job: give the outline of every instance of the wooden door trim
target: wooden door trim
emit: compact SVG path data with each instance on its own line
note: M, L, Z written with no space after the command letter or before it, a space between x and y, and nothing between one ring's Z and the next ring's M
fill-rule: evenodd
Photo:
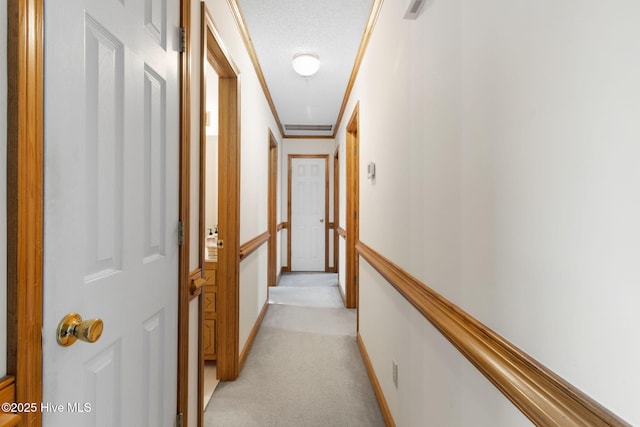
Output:
M268 245L268 286L275 286L277 283L277 233L278 229L277 220L277 188L278 166L278 143L271 129L268 129L268 136L269 149L268 170L268 231L270 235L270 239Z
M322 158L325 160L325 210L324 217L327 219L324 224L325 230L325 272L329 272L328 259L328 238L329 196L329 154L312 154L308 155L304 154L288 154L288 177L287 200L287 224L291 225L291 209L292 205L291 201L292 191L292 160L296 158L307 158L305 159ZM292 227L289 225L287 235L287 257L288 271L291 271L291 243Z
M345 271L346 301L347 308L357 308L358 304L358 256L356 250L356 243L359 239L359 102L355 107L347 126L346 145L346 216L346 267Z
M224 381L235 380L239 374L239 274L240 252L240 101L238 76L239 71L224 46L205 2L201 3L202 30L201 51L201 82L205 82L205 67L207 60L218 74L219 98L219 114L218 175L225 178L218 181L219 231L219 241L224 241L224 247L218 250L218 320L217 343L218 352L217 367L218 377ZM205 128L206 112L201 107L201 129ZM200 246L204 247L204 229L202 229ZM201 97L205 96L203 83L201 87Z
M339 162L339 147L337 147L334 154L333 187L334 191L333 198L334 203L333 216L333 230L334 252L333 254L334 262L333 272L338 273L339 271L339 231L338 233L339 225L339 203L340 189L339 191L340 182L339 171L340 173Z
M43 128L44 36L43 31L44 19L43 0L8 0L7 5L7 71L8 75L7 110L7 325L7 372L15 377L15 397L17 402L42 402L42 352L43 238L43 166ZM21 413L21 425L41 425L42 420L41 413Z
M180 54L180 137L179 220L183 227L183 241L178 250L179 255L178 278L178 341L177 391L176 414L182 414L183 425L188 425L189 385L188 381L189 363L189 303L191 299L191 283L189 267L190 217L190 149L191 131L190 126L191 120L190 97L191 85L191 5L189 0L180 0L180 26L185 29L185 49Z

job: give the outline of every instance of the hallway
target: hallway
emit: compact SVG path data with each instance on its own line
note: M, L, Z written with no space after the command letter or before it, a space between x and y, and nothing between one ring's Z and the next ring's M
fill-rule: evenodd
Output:
M240 376L235 382L220 383L207 407L205 414L205 426L345 426L383 426L384 422L360 355L356 341L356 311L343 308L336 274L316 273L291 273L283 276L279 286L270 289L269 308Z

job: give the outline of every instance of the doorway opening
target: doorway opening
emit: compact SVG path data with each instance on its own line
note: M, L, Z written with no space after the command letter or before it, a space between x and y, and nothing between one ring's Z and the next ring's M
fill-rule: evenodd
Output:
M278 164L278 144L273 132L269 129L268 141L269 139L268 190L268 230L269 234L268 251L268 286L277 286L277 206Z
M356 251L356 244L359 239L359 104L357 104L347 125L346 146L346 189L346 265L345 269L346 293L346 304L348 308L358 308L358 255Z
M202 82L202 90L205 96L205 104L202 109L204 116L204 126L201 130L201 170L204 177L201 206L203 210L201 223L206 230L204 253L204 275L205 281L201 299L200 311L201 319L200 323L201 355L204 364L203 369L202 403L204 408L211 397L218 383L216 362L218 350L217 339L217 303L218 283L217 279L218 251L218 199L219 195L218 186L218 164L219 134L218 130L219 76L213 68L210 62L206 61L204 65L204 78Z
M331 225L333 232L333 267L331 271L335 273L339 273L339 233L340 189L339 191L340 186L339 147L335 149L333 164L334 169L333 170L334 175L333 180L333 187L334 191L333 196L333 221Z
M200 273L198 289L191 292L199 296L198 313L198 414L201 422L205 404L205 386L208 395L213 393L213 386L218 380L234 381L239 373L239 269L240 207L239 200L240 178L239 99L238 76L239 72L224 48L205 3L201 3L200 133L199 198L198 242Z
M217 181L218 196L217 215L218 232L217 241L217 307L216 355L218 377L222 380L234 380L239 372L239 323L238 319L239 303L239 250L240 212L239 195L240 181L239 92L237 76L239 72L225 51L206 5L202 2L202 64L210 64L218 78L218 138L217 175L224 178ZM206 144L206 88L201 90L201 131L202 144ZM201 212L201 247L205 246L204 212ZM203 66L201 80L206 85L205 69ZM205 189L206 185L201 185L201 192ZM204 262L204 250L202 256Z

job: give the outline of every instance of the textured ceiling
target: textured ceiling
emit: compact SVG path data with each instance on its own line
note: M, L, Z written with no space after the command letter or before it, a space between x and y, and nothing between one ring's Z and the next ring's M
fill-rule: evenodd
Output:
M237 0L238 5L241 11L276 110L283 128L287 125L330 125L335 126L372 5L372 0ZM312 52L319 55L321 63L319 71L313 76L305 78L296 74L291 65L293 55L300 52ZM332 136L334 131L285 131L286 136L306 135L321 136Z

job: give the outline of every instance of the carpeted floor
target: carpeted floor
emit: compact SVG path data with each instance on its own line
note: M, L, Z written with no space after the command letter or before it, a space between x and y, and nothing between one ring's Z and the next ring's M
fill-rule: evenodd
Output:
M240 375L236 381L220 383L206 409L204 426L208 427L293 426L385 426L356 343L356 312L343 307L337 284L337 274L290 273L283 276L279 286L270 290L270 306Z

